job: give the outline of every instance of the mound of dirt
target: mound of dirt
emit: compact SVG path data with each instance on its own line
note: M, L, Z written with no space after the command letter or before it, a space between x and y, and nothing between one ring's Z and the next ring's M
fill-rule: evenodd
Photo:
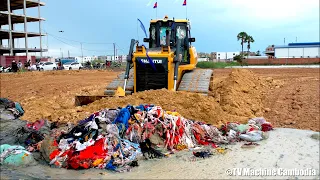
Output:
M96 101L88 105L80 107L72 107L73 101L71 98L63 103L59 102L59 97L54 97L52 101L35 101L35 103L41 103L39 106L33 105L33 107L43 106L44 102L46 108L42 108L40 112L32 108L33 116L40 118L45 118L52 121L67 122L76 122L83 119L92 113L101 109L121 107L125 106L129 104L133 105L146 104L155 104L160 106L164 109L170 111L176 111L188 119L203 121L217 125L230 121L244 123L250 118L258 116L263 116L263 110L264 112L262 101L266 88L273 86L273 82L267 79L262 79L258 77L252 72L248 70L241 70L235 69L225 78L218 81L214 81L214 91L208 96L185 92L174 92L164 89L141 92L128 96L122 98L116 97L107 98Z
M267 88L268 88L274 85L272 79L263 79L255 75L252 71L246 70L242 70L236 69L231 72L227 78L223 79L218 82L215 82L214 87L213 95L216 102L218 102L221 109L230 116L231 119L237 121L237 118L241 122L246 120L249 117L263 116L263 105L262 101L266 92Z
M237 121L243 123L247 122L248 118L259 116L263 116L263 107L262 100L265 88L273 84L258 77L252 72L248 70L233 70L228 77L220 81L214 83L214 90L212 94L214 96L204 96L199 94L184 92L173 92L165 89L157 90L152 90L141 92L122 98L108 98L97 101L87 106L82 107L80 111L91 112L104 108L109 108L122 107L128 104L135 105L146 103L155 104L160 106L166 110L179 112L180 114L189 119L193 119L203 121L217 125L230 121ZM73 118L71 117L67 117L66 119Z

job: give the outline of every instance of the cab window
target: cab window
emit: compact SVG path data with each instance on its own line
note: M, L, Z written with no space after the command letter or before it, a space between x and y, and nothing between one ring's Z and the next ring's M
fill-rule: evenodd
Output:
M156 28L153 24L150 28L150 40L149 44L150 48L155 48L156 46Z
M187 34L187 30L186 25L178 25L176 28L176 40L179 41L180 41L180 47L177 48L180 48L180 52L182 53L182 63L189 63L188 50L189 52L188 47Z

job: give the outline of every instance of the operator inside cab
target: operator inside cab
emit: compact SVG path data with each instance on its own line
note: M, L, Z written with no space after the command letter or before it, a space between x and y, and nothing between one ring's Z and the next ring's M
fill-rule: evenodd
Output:
M159 20L156 22L150 24L150 27L149 32L150 30L149 48L158 48L162 46L170 46L172 50L175 50L176 48L180 48L180 52L182 53L182 63L189 63L190 59L188 55L189 49L188 34L189 36L188 22L175 22L174 20L170 20L169 21L168 16L165 16L163 20ZM180 41L180 47L176 47L177 41Z

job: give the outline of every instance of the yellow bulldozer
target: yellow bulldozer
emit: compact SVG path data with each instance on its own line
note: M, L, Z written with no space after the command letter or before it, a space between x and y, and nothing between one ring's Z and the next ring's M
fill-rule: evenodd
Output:
M150 20L149 37L144 39L143 41L149 44L149 48L144 45L139 45L138 41L132 39L130 45L129 53L127 57L127 63L125 72L121 73L118 77L108 84L103 96L76 96L76 105L84 105L107 96L122 96L129 95L133 93L153 89L153 90L165 88L172 91L185 91L204 94L207 95L210 90L213 77L213 70L207 69L197 69L196 66L198 57L197 56L196 48L191 43L196 41L191 36L191 24L189 20L179 19L169 19L166 15L164 19Z

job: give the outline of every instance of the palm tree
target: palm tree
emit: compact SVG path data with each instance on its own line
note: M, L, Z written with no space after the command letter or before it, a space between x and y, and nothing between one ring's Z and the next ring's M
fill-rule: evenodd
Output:
M246 44L246 39L248 35L247 34L246 32L240 32L237 36L238 41L241 40L242 52L242 56L243 54L243 46L245 42Z
M248 55L249 57L249 52L251 51L249 51L251 47L250 44L255 42L254 41L254 40L252 36L248 35L245 40L246 42L247 43L248 43L247 47L248 51Z

